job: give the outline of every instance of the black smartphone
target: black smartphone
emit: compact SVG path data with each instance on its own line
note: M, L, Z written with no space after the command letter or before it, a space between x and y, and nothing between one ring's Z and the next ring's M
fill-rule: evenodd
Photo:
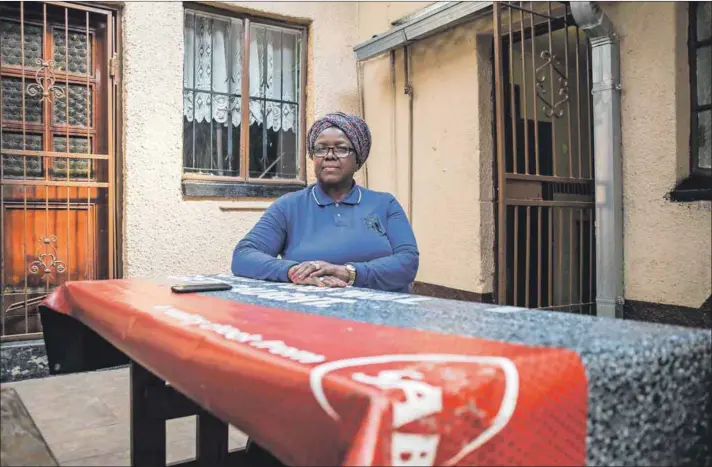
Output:
M224 291L231 290L232 286L229 284L215 282L217 283L186 284L180 285L175 285L171 286L171 290L175 293L190 293L201 292Z

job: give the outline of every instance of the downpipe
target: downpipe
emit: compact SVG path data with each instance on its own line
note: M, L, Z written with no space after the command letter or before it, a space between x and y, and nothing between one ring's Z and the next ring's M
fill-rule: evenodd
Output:
M596 296L597 316L622 318L624 299L623 200L621 147L622 143L620 106L621 100L620 69L620 51L618 38L609 19L595 2L571 2L571 11L576 22L586 33L590 41L592 83L594 155L596 261Z
M404 84L405 82L404 92L408 97L408 186L408 218L412 226L414 225L413 214L413 206L414 202L413 198L414 192L413 186L414 172L414 146L413 138L414 104L414 95L411 80L411 56L409 46L404 46Z

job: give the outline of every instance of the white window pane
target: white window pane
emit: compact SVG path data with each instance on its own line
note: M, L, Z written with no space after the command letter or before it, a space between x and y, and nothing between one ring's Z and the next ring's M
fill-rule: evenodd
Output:
M266 90L266 97L273 99L281 99L282 95L282 35L281 31L271 29L267 31L267 39L268 61L267 65L272 79L268 81L268 86Z
M240 100L242 59L243 24L241 19L192 11L186 12L184 50L184 168L186 172L238 177L240 160L239 151L241 128Z
M194 40L195 15L192 13L187 11L185 15L184 26L184 87L189 88L193 88L194 62L195 51Z
M301 32L293 30L256 24L252 24L250 33L251 37L250 52L250 96L255 97L294 102L298 100L299 92Z
M217 92L236 94L240 92L241 55L242 35L242 23L238 20L222 19L214 18L212 28L212 61L211 65L212 71L213 90Z
M212 19L207 17L196 15L195 28L195 83L197 89L206 90L210 90L211 86L212 66Z
M231 89L231 94L241 94L242 57L244 33L243 25L242 21L233 19L231 23L230 39L231 49L230 49L232 70Z
M230 59L230 39L229 35L231 30L229 21L215 18L212 23L212 42L211 51L212 53L211 74L213 90L222 93L228 93L229 85L228 62Z
M283 37L282 55L283 59L282 67L283 71L283 100L294 102L298 100L299 92L298 68L300 55L299 54L300 50L299 37L297 33L285 33Z
M250 28L250 35L249 88L251 97L264 97L264 89L266 82L262 81L266 77L265 70L265 58L266 52L265 47L266 37L266 32L265 28L259 25L252 24Z

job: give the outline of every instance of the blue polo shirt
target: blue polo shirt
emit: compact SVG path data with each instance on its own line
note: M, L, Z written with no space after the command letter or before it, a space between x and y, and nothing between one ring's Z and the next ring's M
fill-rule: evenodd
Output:
M374 191L355 185L342 201L336 202L325 193L318 183L299 191L282 196L271 205L249 233L237 244L232 257L232 271L235 275L263 280L289 282L288 269L301 262L319 260L339 265L354 264L357 274L354 286L387 291L408 292L410 283L415 279L419 263L419 254L412 229L402 207L391 194Z

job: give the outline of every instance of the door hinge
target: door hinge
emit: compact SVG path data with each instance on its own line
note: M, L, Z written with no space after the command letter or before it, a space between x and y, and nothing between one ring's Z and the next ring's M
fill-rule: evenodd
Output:
M116 77L118 73L118 58L116 53L114 53L109 62L109 73L111 78L116 78Z

